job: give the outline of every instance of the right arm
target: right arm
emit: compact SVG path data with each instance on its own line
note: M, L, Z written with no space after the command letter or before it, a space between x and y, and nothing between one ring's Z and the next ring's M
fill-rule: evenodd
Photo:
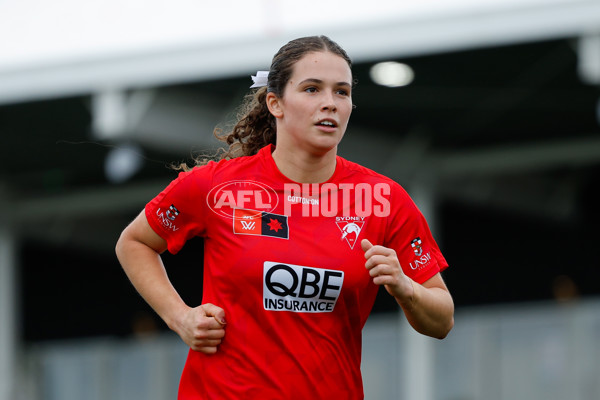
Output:
M188 346L194 350L209 354L215 353L225 334L225 315L224 310L214 305L207 303L194 308L187 306L170 282L160 256L167 248L167 242L153 231L148 222L143 210L122 233L116 245L116 254L126 274L133 285L138 292L172 330L176 332Z

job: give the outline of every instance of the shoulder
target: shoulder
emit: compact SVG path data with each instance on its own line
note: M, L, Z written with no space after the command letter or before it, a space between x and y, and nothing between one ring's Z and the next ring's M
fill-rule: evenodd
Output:
M186 178L188 176L193 179L201 179L205 180L209 178L217 181L231 177L239 176L239 171L248 171L248 169L252 169L260 163L260 156L258 155L236 157L236 158L217 161L210 161L204 165L195 167L191 170L180 174L180 177Z
M337 159L341 166L342 170L342 176L352 180L357 183L361 181L367 183L385 183L397 189L403 190L400 184L392 179L371 169L354 162L348 160L342 157L338 156Z
M341 179L352 183L356 186L360 184L366 184L372 188L373 192L390 199L394 205L400 207L413 206L414 202L408 193L401 184L391 178L359 164L338 156L338 162L340 162L342 167Z

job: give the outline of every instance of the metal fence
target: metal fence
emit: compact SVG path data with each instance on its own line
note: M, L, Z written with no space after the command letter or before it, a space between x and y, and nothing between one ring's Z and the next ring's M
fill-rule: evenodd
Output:
M457 310L455 328L444 341L422 337L412 332L400 314L374 315L364 329L363 370L366 399L457 400L591 400L600 397L600 298L568 303L544 303L481 307ZM187 352L185 344L172 333L143 339L98 339L39 344L28 348L22 360L22 383L17 398L29 400L163 400L176 398L178 380Z

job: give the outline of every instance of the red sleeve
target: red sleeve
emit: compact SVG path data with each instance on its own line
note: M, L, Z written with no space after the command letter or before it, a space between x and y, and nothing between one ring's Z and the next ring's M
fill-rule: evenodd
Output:
M391 199L391 213L388 223L386 237L384 246L395 249L404 273L415 281L421 284L448 267L448 265L432 235L428 225L423 215L409 196L399 184L393 184Z
M206 199L212 180L212 174L215 162L205 166L196 168L187 172L183 172L158 195L146 205L145 212L148 221L153 230L167 242L169 252L175 254L182 248L186 241L196 236L203 236L206 228L206 220L208 216Z

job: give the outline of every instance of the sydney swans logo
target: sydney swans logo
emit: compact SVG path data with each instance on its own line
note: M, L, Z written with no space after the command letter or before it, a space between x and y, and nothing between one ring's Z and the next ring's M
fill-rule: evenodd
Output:
M352 250L353 249L359 237L365 222L365 217L336 217L336 224L341 232L341 240L345 240Z

